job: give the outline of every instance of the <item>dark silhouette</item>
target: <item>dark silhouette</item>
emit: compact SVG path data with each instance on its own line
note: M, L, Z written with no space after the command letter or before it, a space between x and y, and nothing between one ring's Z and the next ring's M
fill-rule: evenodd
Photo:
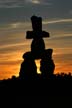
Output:
M41 75L42 75L41 77L37 76L36 79L37 77L41 78L42 77L47 78L49 75L49 78L52 74L53 75L55 67L54 62L52 59L52 54L53 50L51 49L46 50L45 48L45 44L43 38L44 37L49 37L49 33L44 31L42 31L42 19L41 17L33 16L32 15L31 19L33 31L27 31L27 35L26 38L28 39L32 39L33 37L33 40L31 44L31 52L29 52L25 54L24 55L24 61L22 62L19 76L21 79L25 78L23 79L35 78L35 77L37 73L36 73L37 71L36 66L34 60L37 59L42 59L41 62L41 64L40 69L42 73Z
M33 31L37 32L38 31L42 31L42 18L41 17L33 16L32 15L31 19Z
M49 33L45 31L42 31L42 18L41 17L33 16L32 15L31 19L33 31L27 31L27 33L26 38L29 39L36 39L37 37L37 39L45 37L49 37Z
M43 51L44 53L45 47L44 40L41 38L37 39L34 39L32 42L31 46L31 50L35 58L36 59L37 59L41 58Z
M33 37L33 40L31 46L31 52L32 52L34 57L36 58L34 59L40 59L43 52L44 52L45 48L44 40L41 38L45 37L49 37L49 33L48 33L44 31L42 31L42 18L41 17L33 16L31 18L33 31L28 31L27 34L26 38L28 39L32 39Z
M44 52L41 60L40 63L41 64L40 69L42 73L42 77L47 78L53 75L55 67L54 60L53 62L52 56L53 50L51 49L47 49L49 50L45 50L45 52Z
M34 58L31 52L28 52L23 55L24 61L22 62L20 71L19 76L21 79L34 79L37 73L37 68L35 63Z

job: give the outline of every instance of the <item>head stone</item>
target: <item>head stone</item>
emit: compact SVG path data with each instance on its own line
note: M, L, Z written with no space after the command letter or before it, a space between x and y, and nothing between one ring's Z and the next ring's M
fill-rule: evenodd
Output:
M39 31L42 31L42 18L41 17L33 16L32 15L31 19L33 31L37 31L35 32Z
M49 37L49 33L45 31L42 31L42 18L41 17L33 16L31 18L32 25L32 29L34 30L30 31L27 31L26 36L27 39L36 39L34 38L38 39L37 38Z

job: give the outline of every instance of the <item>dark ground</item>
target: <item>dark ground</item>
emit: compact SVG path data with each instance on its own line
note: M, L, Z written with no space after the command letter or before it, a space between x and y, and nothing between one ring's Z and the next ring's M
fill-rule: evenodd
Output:
M23 80L19 78L14 77L11 79L0 81L0 103L4 102L2 103L4 103L17 104L17 105L20 104L28 104L26 105L30 104L34 105L41 104L51 104L49 103L54 101L58 102L56 101L61 102L65 100L68 101L70 100L68 99L72 100L72 76L68 75L63 75L65 76L60 75L56 76L54 75L46 79L43 78L39 79L33 79Z

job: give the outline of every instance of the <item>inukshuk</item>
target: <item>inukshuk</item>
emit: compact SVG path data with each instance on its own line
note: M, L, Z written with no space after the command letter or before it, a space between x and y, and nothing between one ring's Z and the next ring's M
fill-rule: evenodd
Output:
M44 71L49 71L50 74L51 69L50 70L50 71L46 69L48 64L50 64L51 66L52 67L48 67L51 68L53 67L54 70L54 66L52 66L53 65L55 64L53 63L52 62L50 59L53 57L51 57L52 53L52 49L50 49L46 50L45 48L45 44L43 38L49 37L49 33L45 31L42 31L42 19L41 17L33 16L31 18L32 26L33 30L31 31L27 31L26 35L26 39L33 39L31 45L31 50L30 52L26 52L23 56L24 60L22 64L21 63L20 75L21 79L22 77L25 78L23 77L27 78L31 78L35 76L37 71L36 65L35 62L36 59L42 59L41 61L41 65L40 70L42 71L43 75L46 74ZM51 58L49 59L47 59L47 58ZM51 61L51 63L49 62Z

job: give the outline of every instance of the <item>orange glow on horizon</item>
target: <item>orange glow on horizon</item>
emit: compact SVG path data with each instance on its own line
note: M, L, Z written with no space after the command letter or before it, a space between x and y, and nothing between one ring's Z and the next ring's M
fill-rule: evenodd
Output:
M1 69L0 72L0 80L5 79L12 78L10 77L14 76L18 77L19 75L19 73L21 62L15 65L4 65L2 66L1 64L0 69ZM63 72L67 74L69 73L67 72L72 72L72 67L70 66L64 66L64 64L55 63L55 69L54 74L57 74L62 72L63 74ZM37 66L37 71L39 75L41 73L39 69L40 67L40 60L37 60L35 61Z
M14 52L16 53L8 54L7 53L6 60L6 64L1 58L2 64L0 66L0 80L10 78L13 76L19 76L20 67L23 60L22 58L23 52ZM57 60L53 55L53 59L55 64L55 69L54 74L60 73L63 72L68 74L68 72L72 72L72 65L69 65L72 63L70 61L66 62L68 61L65 62L61 60ZM40 60L35 60L37 68L37 69L38 74L42 73L40 71Z

